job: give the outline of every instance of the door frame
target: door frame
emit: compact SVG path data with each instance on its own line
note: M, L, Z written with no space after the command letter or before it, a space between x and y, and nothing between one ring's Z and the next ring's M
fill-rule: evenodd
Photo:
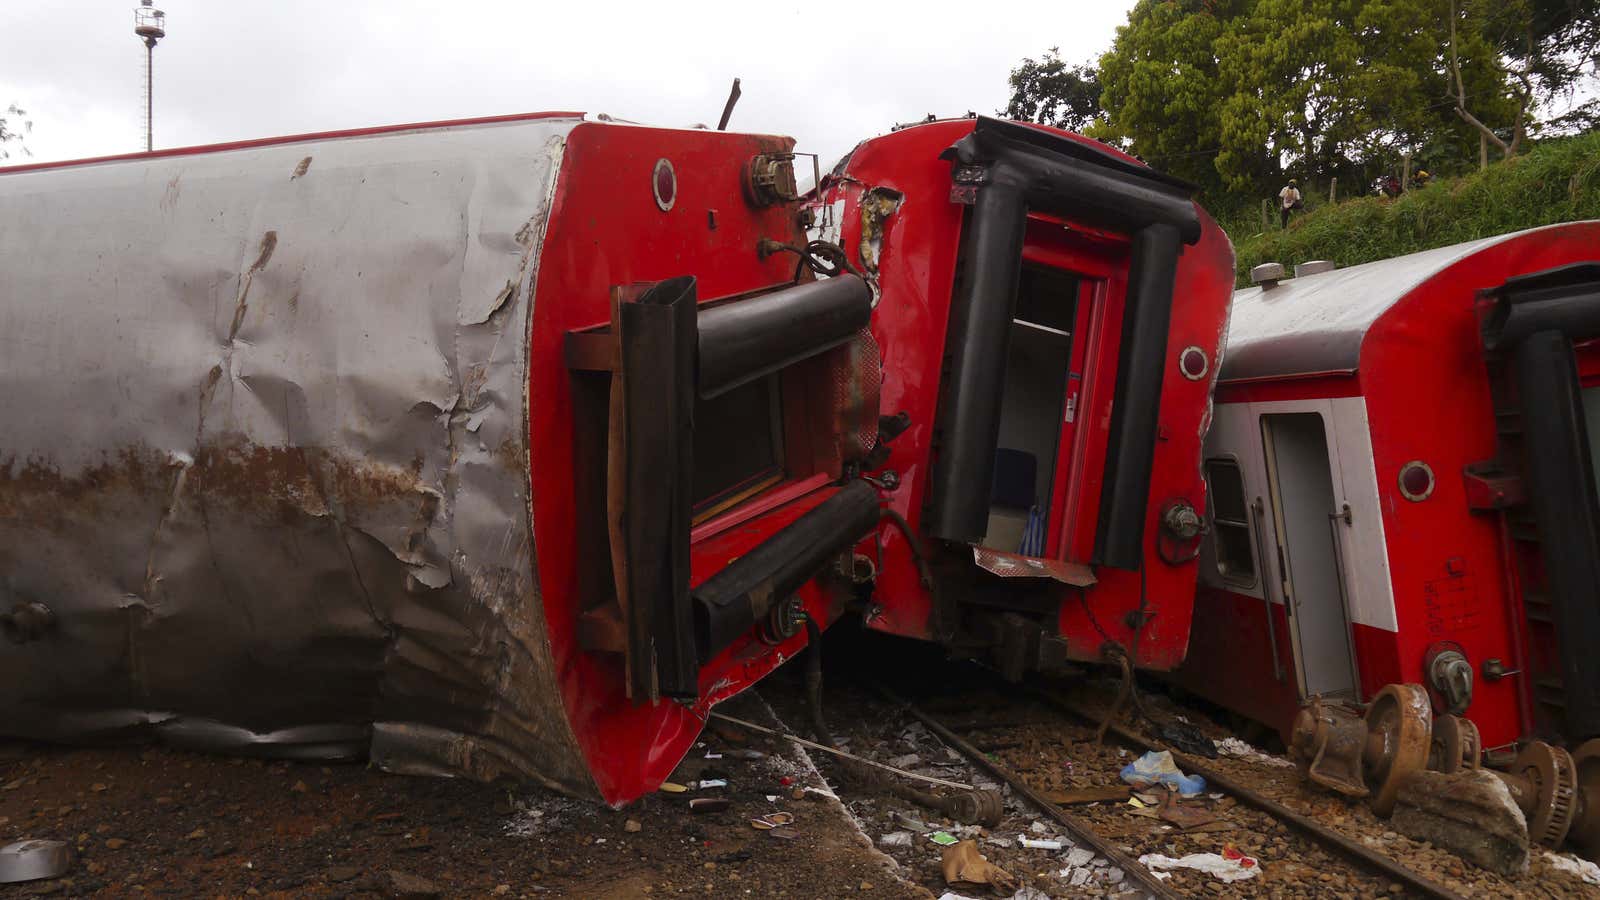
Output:
M1267 551L1277 557L1264 562L1273 569L1274 577L1263 579L1262 586L1283 605L1288 625L1297 694L1303 701L1310 696L1304 662L1305 655L1295 597L1287 586L1292 584L1292 552L1289 546L1269 419L1283 415L1316 414L1322 425L1333 508L1327 511L1330 523L1328 537L1333 546L1336 586L1344 627L1353 701L1359 701L1363 692L1354 626L1355 622L1349 588L1347 525L1334 518L1336 513L1349 507L1341 477L1338 439L1334 431L1334 416L1331 401L1312 400L1298 403L1274 404L1272 409L1252 409L1252 415L1257 431L1265 498L1272 525Z

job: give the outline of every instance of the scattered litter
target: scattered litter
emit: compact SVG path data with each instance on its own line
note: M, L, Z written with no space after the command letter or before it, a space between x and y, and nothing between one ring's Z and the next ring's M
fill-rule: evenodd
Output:
M1038 834L1045 834L1048 830L1046 826L1040 821L1035 821L1030 824L1029 830L1033 833Z
M765 799L769 802L774 803L780 799L778 795L765 795Z
M944 848L941 852L943 874L947 883L989 884L1001 891L1016 890L1017 880L1007 872L989 861L982 855L974 841L967 840Z
M1148 805L1143 802L1136 796L1130 796L1127 801L1127 805L1134 807L1138 809L1146 809Z
M1154 729L1155 735L1160 741L1183 752L1212 759L1216 759L1218 755L1214 740L1208 738L1198 728L1179 717L1179 722L1158 723Z
M632 819L625 820L624 831L630 833L636 833L642 831L642 825L638 820Z
M952 846L958 843L958 839L946 832L942 831L937 831L928 836L931 841L941 846Z
M766 754L758 750L746 748L735 748L737 749L724 750L723 754L730 758L748 761L758 761L766 758Z
M660 786L659 791L667 793L683 793L689 789L684 785L671 782L663 782Z
M1207 795L1209 799L1214 800L1220 800L1224 798L1224 794L1219 792L1214 792Z
M1060 850L1063 846L1061 840L1020 838L1019 841L1022 847L1030 849L1055 850Z
M1546 860L1554 867L1579 877L1587 884L1600 885L1600 867L1589 861L1568 853L1558 854L1549 851L1545 851Z
M1184 775L1176 766L1169 751L1151 751L1121 769L1120 776L1124 781L1137 787L1160 784L1176 789L1183 797L1194 797L1205 790L1205 780L1197 775Z
M1134 794L1142 803L1148 806L1157 806L1161 804L1163 797L1167 792L1157 793L1153 791L1142 791Z
M911 847L913 843L913 834L909 831L899 831L880 836L879 845L886 847Z
M758 830L768 830L792 824L795 816L786 812L774 812L752 819L750 824Z
M1176 859L1158 854L1147 854L1139 857L1138 861L1152 870L1180 868L1192 869L1210 874L1224 882L1230 883L1255 877L1260 871L1259 863L1254 858L1243 855L1234 850L1235 858L1229 858L1221 854L1207 853L1190 854ZM1159 872L1154 872L1159 877L1165 877Z
M697 798L690 801L689 808L693 813L706 813L724 811L731 805L731 801L726 798Z
M1012 839L1000 836L990 835L985 838L986 842L998 847L1005 848L1011 847L1013 843Z
M1006 900L1053 900L1048 894L1036 888L1024 886Z
M775 828L765 832L768 836L776 839L787 840L793 840L798 837L795 829L787 828Z
M813 800L824 798L839 801L840 799L837 794L829 790L821 788L807 787L803 792L806 798Z
M889 765L899 768L908 768L916 765L921 762L921 756L915 753L912 753L896 757L889 760Z
M0 847L0 884L4 884L54 878L64 874L71 866L72 854L68 842L57 840L34 840L19 841Z
M705 759L710 760L718 760L723 758L723 754L715 752L707 751L704 756Z
M697 788L701 790L715 788L722 788L727 786L727 779L706 779L697 782Z
M938 898L938 900L977 900L973 898L947 891Z
M1124 758L1128 755L1128 751L1124 748L1118 748L1118 756Z
M1075 848L1066 856L1066 861L1069 867L1077 867L1085 865L1094 859L1094 852L1085 848Z
M1195 806L1184 806L1169 792L1168 797L1164 799L1159 808L1159 818L1186 830L1199 826L1207 825L1216 821L1218 817L1210 812Z
M1059 805L1068 805L1106 801L1118 801L1128 798L1131 789L1125 786L1110 785L1105 786L1043 792L1043 796L1047 801Z
M1262 764L1277 767L1293 767L1294 763L1286 759L1261 752L1246 742L1235 737L1229 737L1215 743L1216 750L1220 755L1232 758L1245 759Z
M902 813L896 813L892 816L896 824L919 834L923 834L932 830L931 827L915 817Z

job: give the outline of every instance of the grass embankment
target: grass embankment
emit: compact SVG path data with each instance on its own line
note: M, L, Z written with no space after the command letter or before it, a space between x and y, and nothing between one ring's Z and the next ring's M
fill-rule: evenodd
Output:
M1487 170L1455 179L1442 179L1393 199L1365 196L1334 204L1325 203L1291 219L1288 229L1239 226L1230 231L1236 250L1239 285L1247 285L1250 267L1271 260L1288 266L1313 259L1331 259L1343 267L1552 223L1600 217L1600 132L1577 137L1541 142L1530 153L1490 165Z

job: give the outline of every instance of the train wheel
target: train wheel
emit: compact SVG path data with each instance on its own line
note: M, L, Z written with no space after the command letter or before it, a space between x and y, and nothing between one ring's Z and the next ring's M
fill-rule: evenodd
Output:
M1436 717L1432 725L1432 732L1427 769L1446 773L1478 769L1481 763L1481 739L1476 725L1467 719L1447 714Z
M1369 734L1363 754L1368 784L1376 785L1371 803L1374 813L1386 819L1392 812L1401 786L1415 773L1424 769L1428 762L1431 743L1431 705L1426 689L1417 684L1391 684L1384 687L1370 704L1365 719Z
M1528 816L1528 832L1530 841L1549 849L1557 849L1565 838L1576 814L1578 780L1573 757L1564 749L1541 742L1532 742L1519 753L1509 770L1510 774L1523 776L1533 789L1534 801Z
M1573 756L1573 762L1576 770L1577 812L1568 834L1569 839L1583 848L1586 856L1592 859L1600 855L1600 739L1591 739L1580 746Z

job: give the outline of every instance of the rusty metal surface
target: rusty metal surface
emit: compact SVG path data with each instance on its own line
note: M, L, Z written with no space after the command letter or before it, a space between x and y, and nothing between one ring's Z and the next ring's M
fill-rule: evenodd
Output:
M565 136L576 120L549 119L285 144L0 175L0 606L41 602L54 614L50 627L27 642L0 647L0 732L61 741L156 737L195 748L324 758L365 754L392 770L536 779L578 794L596 793L558 698L535 573L526 430L529 299Z
M1221 381L1356 371L1363 339L1376 320L1435 274L1486 248L1542 229L1530 229L1341 269L1284 280L1269 288L1254 286L1236 291L1220 376Z
M1096 584L1097 580L1091 568L1085 564L1057 559L1029 556L1001 551L979 546L973 546L974 563L986 571L1002 578L1047 578L1070 586L1089 587Z

